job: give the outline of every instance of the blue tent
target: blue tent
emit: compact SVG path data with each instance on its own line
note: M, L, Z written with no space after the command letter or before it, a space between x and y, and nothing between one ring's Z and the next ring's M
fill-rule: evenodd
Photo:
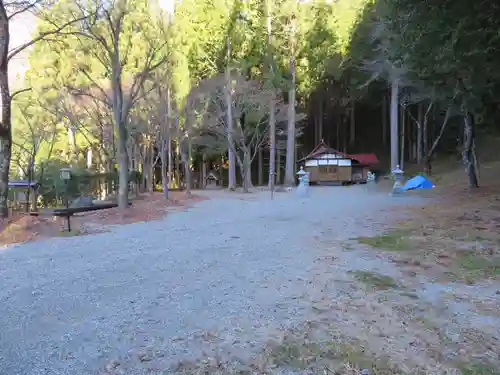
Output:
M434 187L433 183L429 180L422 176L418 175L408 180L402 188L402 190L408 190L425 189L429 189Z

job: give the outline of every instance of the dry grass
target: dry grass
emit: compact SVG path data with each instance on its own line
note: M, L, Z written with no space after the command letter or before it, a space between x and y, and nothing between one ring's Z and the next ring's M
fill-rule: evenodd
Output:
M468 191L463 170L442 173L437 177L430 177L435 181L440 181L437 188L424 192L431 199L433 203L418 207L414 206L404 208L411 218L395 224L395 229L378 236L357 238L358 242L374 248L397 253L393 256L393 260L414 272L420 273L425 270L434 277L447 281L451 280L472 283L485 279L500 279L500 162L484 165L482 169L487 171L480 180L481 188ZM442 171L447 168L435 168Z
M323 372L327 374L352 375L367 373L375 375L384 375L401 374L401 371L382 360L376 359L366 352L361 345L347 341L338 338L334 340L319 342L311 342L295 338L297 339L287 341L268 350L268 359L271 365L284 368L304 370L308 370L314 373L318 373Z
M227 362L219 358L209 357L196 361L180 363L175 369L175 373L192 375L211 374L223 375L236 374L304 374L359 375L369 374L374 375L402 375L403 372L383 359L378 359L373 356L359 343L339 337L334 337L329 340L313 341L304 338L304 332L296 332L286 336L281 343L269 343L260 354L255 356L252 362L247 364Z
M476 280L496 278L500 276L500 257L496 256L486 257L488 256L482 254L482 252L474 249L469 251L458 252L456 256L455 261L448 272L450 279L458 281L464 281L470 284L474 283Z
M382 249L388 251L408 251L414 248L413 244L408 237L408 231L402 230L393 230L377 236L369 237L361 237L355 238L359 243L370 246L374 248Z
M500 375L500 369L499 369L494 366L487 363L470 363L472 364L467 364L460 366L461 375Z

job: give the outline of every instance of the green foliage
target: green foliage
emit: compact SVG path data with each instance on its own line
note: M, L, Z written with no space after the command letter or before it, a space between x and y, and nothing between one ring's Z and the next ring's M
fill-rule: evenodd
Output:
M367 79L371 76L387 79L397 77L404 87L409 88L422 99L438 100L438 104L445 109L453 101L458 108L463 104L476 113L480 113L494 91L498 89L499 72L494 63L500 55L500 46L498 33L500 12L492 1L484 0L471 3L463 0L455 1L440 1L420 2L412 0L379 0L366 7L353 34L349 51L352 64L369 73Z
M126 0L109 11L113 17L126 2L126 15L123 20L119 42L125 90L129 90L151 46L162 46L155 58L167 57L167 62L147 78L143 90L148 93L146 98L135 103L134 116L145 124L152 119L149 112L162 110L158 98L148 92L158 84L163 88L169 88L174 101L172 112L177 113L180 128L185 130L189 115L182 109L192 88L208 78L216 77L228 65L248 79L260 82L284 92L291 88L290 59L293 50L295 59L297 101L305 110L315 99L324 101L332 112L345 114L353 100L372 99L377 103L390 78L396 76L402 81L403 93L410 102L432 99L436 101L436 112L449 106L453 98L457 115L461 104L465 104L485 123L494 123L493 116L500 116L495 103L500 90L500 72L495 63L500 56L499 29L500 12L491 0L480 0L472 4L464 0L419 2L414 0L351 0L300 2L293 0L271 1L272 35L270 46L268 41L266 0L188 0L177 2L173 16L167 22L167 14L158 10L156 2L144 0ZM77 148L84 151L90 144L102 160L112 158L113 118L109 98L111 73L108 54L100 41L81 35L91 31L104 36L104 43L111 43L105 18L92 18L76 24L65 32L34 45L29 57L30 67L26 75L27 84L34 89L23 97L24 105L14 107L14 143L25 145L31 133L46 135L37 150L36 164L52 155L71 154L66 135L68 127L75 127ZM81 4L94 5L99 1L61 0L45 10L36 32L43 32L82 13ZM26 169L28 153L17 146L18 162ZM72 95L72 88L83 91L94 98ZM227 59L227 41L231 52ZM222 146L213 152L224 152Z
M90 195L97 196L99 192L106 186L111 187L110 191L116 191L118 184L118 173L115 171L107 173L96 173L85 168L77 166L72 168L64 161L55 158L44 162L38 167L35 179L40 183L39 194L44 205L52 206L56 206L62 202L63 198L67 194L70 200L83 195ZM60 170L63 168L70 168L72 177L67 183L60 178ZM129 177L129 181L133 183L139 183L142 178L142 174L137 171L131 171Z

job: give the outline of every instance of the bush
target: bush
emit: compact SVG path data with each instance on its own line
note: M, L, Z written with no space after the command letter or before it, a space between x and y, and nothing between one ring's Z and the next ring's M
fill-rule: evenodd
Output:
M67 191L67 193L70 200L83 195L99 196L101 192L106 191L111 194L117 191L118 185L118 173L115 171L104 173L97 173L78 166L71 168L72 178L66 183L60 177L60 169L69 167L68 163L58 159L46 161L37 168L36 179L41 185L39 189L39 193L43 206L56 206L62 203ZM129 175L129 182L134 183L140 182L142 177L141 173L137 171L132 171Z

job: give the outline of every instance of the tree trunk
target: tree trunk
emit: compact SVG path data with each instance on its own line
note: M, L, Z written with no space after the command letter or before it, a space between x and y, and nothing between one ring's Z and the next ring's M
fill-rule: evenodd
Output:
M173 145L171 134L169 134L168 139L168 148L167 153L168 151L167 162L168 166L167 166L168 186L170 188L172 187L173 173L173 152L172 143Z
M277 155L276 160L276 183L279 185L281 185L281 148L279 147L277 147L276 152Z
M478 188L478 180L474 160L474 150L475 136L473 119L471 113L470 115L465 107L464 116L464 140L463 161L465 165L468 179L468 184L469 188Z
M183 144L184 142L180 144L180 150L182 162L184 166L186 192L186 194L190 195L191 194L192 182L192 178L190 164L190 156L187 151L186 153L185 147L187 146ZM187 144L188 148L191 146Z
M248 150L244 150L242 171L243 189L244 193L248 193L250 188L252 187L251 176L251 168L250 151Z
M191 171L192 159L192 145L191 140L192 139L188 138L187 143L188 148L187 157L188 163L187 167L189 172L186 176L186 192L188 195L191 194L191 189L193 188L192 169Z
M397 79L393 79L391 85L391 116L390 120L391 128L391 170L396 169L398 164L399 148L398 141L399 143L398 119L399 97L399 83Z
M169 153L168 140L163 140L161 143L161 159L162 181L162 189L165 199L168 199L168 188L169 182L167 166L169 157L168 154Z
M440 132L434 141L427 155L428 164L431 162L432 158L441 138L442 138L443 135L447 125L448 124L451 110L451 107L449 107L446 112L445 117L441 126Z
M318 133L318 143L322 141L324 136L323 133L323 124L324 120L323 105L323 101L322 97L320 97L319 102L319 106Z
M229 179L228 186L229 190L235 190L236 186L236 161L234 153L232 147L233 142L232 138L233 134L232 102L232 96L231 92L232 90L231 71L229 66L230 62L231 48L229 34L226 38L226 67L225 71L226 77L225 104L226 102L226 119L228 131L228 163L229 161L228 178ZM228 19L230 16L230 11L229 6L226 1L226 7Z
M319 113L315 112L313 116L314 122L314 143L316 146L319 142Z
M429 175L433 174L432 173L432 169L428 155L429 154L428 139L428 115L430 106L429 105L428 109L424 115L424 117L422 127L423 148L424 162L424 171Z
M342 130L343 148L343 152L346 153L347 153L348 143L348 129L349 127L347 114L343 116L342 126Z
M290 42L291 50L289 67L290 65L291 81L291 88L288 94L288 118L287 137L286 154L285 177L285 185L289 186L293 186L294 182L294 175L295 169L294 167L295 161L295 87L295 22L293 19L290 35Z
M3 217L8 217L8 187L11 158L12 139L11 126L11 99L8 75L8 58L10 34L9 27L9 22L3 2L0 2L0 86L1 108L0 113L1 117L0 122L0 215Z
M383 146L387 146L387 141L388 119L387 112L388 106L386 92L384 92L382 98L382 140Z
M123 95L122 78L121 74L122 70L118 42L116 39L114 42L114 52L111 57L112 71L112 85L113 111L114 123L117 128L118 138L118 154L117 158L118 162L119 181L118 198L118 204L119 208L123 213L128 207L129 161L127 150L127 141L128 135L126 126L127 126L124 116L124 104Z
M401 139L400 146L401 144L400 164L400 168L402 169L404 168L405 152L405 135L406 137L405 130L406 125L405 116L405 108L401 106L400 112L401 116L401 123L400 121L401 127Z
M5 108L11 104L7 104L3 100L2 117L3 119L1 124L0 133L0 215L3 217L8 217L8 206L7 202L8 196L8 186L11 156L11 148L12 142L10 126L10 114L6 116L6 112L10 112L10 107L8 111ZM2 99L5 98L2 92Z
M154 155L154 149L151 145L148 148L148 172L149 176L148 181L148 190L149 194L154 192L155 180L154 176L155 176L154 170L155 168L155 164L156 164L154 160L155 156Z
M412 108L408 105L406 108L406 115L407 137L406 135L407 140L408 152L407 151L408 156L407 160L410 162L414 162L416 158L416 154L415 150L416 144L414 140L415 138L415 129L412 125L410 113Z
M349 145L351 149L354 146L356 138L355 133L355 101L353 100L351 104L350 119L350 130L349 135L350 139L349 140Z
M263 151L261 147L259 147L258 152L258 184L259 186L263 186L264 185L263 174Z
M275 182L276 145L276 133L275 110L276 110L274 97L271 97L269 105L269 118L270 140L270 149L269 172L269 186L271 193L271 197L273 197ZM271 82L274 90L273 79L274 72L273 70L272 41L272 0L266 0L266 15L268 40L267 47L268 68L270 75Z
M125 210L128 206L128 176L129 172L128 163L128 157L127 152L125 147L121 147L119 143L118 148L118 172L119 176L118 197L118 203L120 210Z
M275 108L275 104L273 99L271 99L270 106L269 120L270 124L270 145L269 168L269 179L268 183L270 191L274 191L275 182L275 178L276 148L276 139Z
M180 178L180 174L182 157L182 145L181 130L180 121L177 109L178 108L174 107L175 119L175 126L176 132L178 135L176 141L175 153L174 157L175 163L175 176L177 184L177 188L181 186ZM175 106L175 101L173 101L174 106Z
M120 210L124 210L128 208L128 194L129 172L129 158L128 158L126 142L127 135L124 123L118 123L118 166L119 180L118 199L118 203Z
M173 173L172 132L172 106L171 91L170 86L167 86L166 97L166 109L167 115L165 120L167 127L166 140L162 144L164 145L165 151L163 155L166 159L165 163L162 162L162 170L166 172L166 176L162 178L163 190L165 199L168 199L168 191L171 186L171 184L173 177Z
M417 119L418 117L417 126L417 141L416 139L417 145L416 155L417 157L417 164L421 166L423 158L422 145L423 140L422 138L423 130L422 128L424 112L422 103L418 103L418 110Z
M136 146L137 147L134 147L133 155L135 162L131 169L130 167L129 165L129 170L132 169L133 170L139 172L140 170L140 165L139 161L141 157L140 148ZM137 197L139 195L141 187L140 181L136 178L136 181L134 181L134 191ZM144 171L144 167L141 172L143 173Z
M70 163L74 163L78 161L78 150L76 140L76 131L72 126L68 126L67 131L67 142L69 151L68 154L68 160Z
M201 178L202 180L200 185L202 188L206 188L207 167L207 165L206 154L204 153L203 152L202 159L202 174Z

